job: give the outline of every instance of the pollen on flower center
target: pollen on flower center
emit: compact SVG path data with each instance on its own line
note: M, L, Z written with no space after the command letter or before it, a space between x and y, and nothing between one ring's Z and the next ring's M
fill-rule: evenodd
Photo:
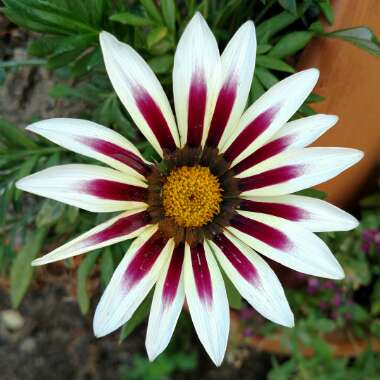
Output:
M182 227L199 227L204 225L211 221L215 215L220 212L220 203L222 199L222 191L217 177L213 175L208 167L198 166L188 167L190 166L183 166L173 170L167 178L162 191L162 202L166 216L174 218L175 222Z

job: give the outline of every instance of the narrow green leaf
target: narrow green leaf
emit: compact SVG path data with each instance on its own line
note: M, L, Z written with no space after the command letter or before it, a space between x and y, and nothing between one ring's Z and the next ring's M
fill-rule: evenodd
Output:
M101 255L100 260L101 279L102 287L105 288L108 284L111 278L115 268L114 269L114 265L111 248L107 247Z
M332 25L334 22L335 17L334 16L334 12L330 2L330 0L319 0L318 5L330 25Z
M148 33L147 38L147 45L149 49L166 37L168 33L168 29L165 27L158 27L153 29Z
M27 136L26 132L22 129L18 128L4 119L0 118L0 139L6 144L11 147L15 147L30 148L32 149L37 147L36 143L32 139Z
M263 86L257 78L258 77L254 76L250 92L251 101L252 103L265 93L265 90Z
M271 87L279 81L277 77L273 75L270 71L265 68L261 67L257 67L255 70L255 75L258 79L265 89L269 89Z
M148 62L153 71L157 74L162 74L170 72L173 66L173 62L174 58L173 55L169 54L167 55L166 55L155 57L149 60Z
M120 13L112 15L109 19L112 21L128 25L137 26L148 26L152 25L152 21L150 19L140 16L134 14L129 12L122 12L124 13Z
M256 59L256 63L257 65L268 69L280 71L284 72L293 73L295 72L294 68L277 58L269 56L257 56Z
M223 273L222 272L226 290L227 296L230 307L237 310L240 310L242 306L242 299L240 294L229 278Z
M44 200L41 208L36 217L36 223L37 227L51 226L59 220L63 215L66 206L62 203L49 199Z
M309 31L298 31L292 32L287 34L280 38L280 39L268 54L273 57L280 58L284 58L293 55L304 48L311 40L313 37L314 33Z
M278 0L279 4L287 11L294 15L297 15L297 7L296 0Z
M258 26L256 30L257 38L260 43L265 43L272 37L276 34L290 25L298 19L298 16L292 14L288 12L284 11L284 12L274 16L267 20L263 22Z
M356 28L351 28L339 30L330 33L324 34L328 37L336 38L344 40L350 42L356 46L368 52L373 55L380 56L380 42L372 31L372 30L367 27L354 27Z
M154 1L152 0L140 0L140 1L147 13L150 18L156 22L162 25L163 23L162 17Z
M161 0L160 3L163 16L166 25L171 33L175 33L175 24L176 8L174 0Z
M77 299L80 309L80 310L83 315L87 313L89 309L90 305L90 300L87 291L86 287L88 278L96 262L98 256L100 252L95 251L86 255L84 259L79 266L77 273Z
M123 326L121 330L119 338L119 342L121 342L129 336L135 329L137 327L144 321L147 316L149 312L153 296L153 291L150 292L150 293L140 305L135 312L129 321L125 324Z
M24 161L17 172L15 180L17 181L18 180L30 174L38 159L38 156L31 156L29 159ZM22 192L20 189L15 189L14 196L14 201L18 201L21 196Z
M10 294L11 302L13 307L18 307L20 304L29 286L33 276L34 269L31 265L31 263L36 257L42 246L48 231L48 228L40 228L35 231L33 235L29 235L24 246L17 255L12 265L10 276Z

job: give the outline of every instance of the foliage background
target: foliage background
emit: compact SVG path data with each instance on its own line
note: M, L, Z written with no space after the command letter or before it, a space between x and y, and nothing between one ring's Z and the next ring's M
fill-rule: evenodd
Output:
M113 128L134 142L148 159L155 159L155 153L134 126L113 91L105 72L98 40L98 31L107 30L132 46L145 58L159 78L171 100L171 73L175 48L179 37L187 22L197 10L204 15L217 38L221 50L239 25L248 19L255 20L258 44L255 74L249 98L249 104L279 80L293 72L299 54L314 37L343 39L374 55L380 55L380 44L370 29L362 26L326 33L320 20L333 25L334 14L329 0L205 0L201 1L145 0L2 0L1 14L27 33L27 57L21 60L13 59L6 40L0 41L4 48L0 55L0 86L6 82L7 75L13 75L25 67L47 68L54 78L48 95L56 101L63 101L79 113L71 116L86 118ZM291 288L287 293L298 318L296 329L283 332L284 343L293 354L290 360L266 356L263 372L271 379L345 379L376 379L380 372L378 355L368 350L356 360L333 359L331 349L320 333L349 327L355 339L367 339L368 334L380 335L380 291L378 246L368 237L368 248L363 249L362 235L368 231L376 231L380 228L379 201L376 194L363 202L361 228L352 233L328 234L323 236L349 272L348 280L332 290L321 281L315 286L319 290L313 293L312 286L301 278L302 288ZM0 249L0 275L4 278L13 309L19 307L33 282L47 272L35 273L30 263L35 257L105 220L102 215L94 215L63 204L22 193L13 186L18 179L32 172L61 163L92 161L57 147L42 139L30 136L4 118L0 118L0 234L2 242ZM152 364L148 363L142 350L136 352L117 370L121 379L154 379L181 378L181 373L199 374L204 365L200 363L203 354L197 346L191 347L189 320L184 316L181 321L175 339L168 351ZM73 287L71 295L76 297L81 313L86 314L91 310L92 302L106 286L115 267L128 247L126 242L57 265L60 271L68 272ZM257 335L270 335L277 326L244 315L245 306L230 284L229 295L232 305L239 310L247 339L254 329ZM239 372L247 355L243 343L232 338L226 362ZM142 323L149 309L149 299L137 311L131 323L121 331L120 340L126 339ZM313 114L311 103L324 100L317 94L312 94L296 117ZM297 344L298 340L315 347L315 356L305 360ZM38 120L43 115L33 114L25 124ZM323 309L320 304L339 299L336 303ZM324 196L311 191L312 196ZM358 292L370 295L363 298Z

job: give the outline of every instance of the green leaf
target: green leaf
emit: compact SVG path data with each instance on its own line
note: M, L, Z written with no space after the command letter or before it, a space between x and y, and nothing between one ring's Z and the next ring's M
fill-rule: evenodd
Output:
M258 66L273 70L291 73L295 72L294 68L277 58L269 56L257 56L256 59L256 63Z
M330 3L330 0L319 0L318 5L323 13L327 20L330 25L334 23L334 14L333 9Z
M15 15L15 22L32 30L43 32L51 32L61 34L74 34L90 32L96 32L96 30L90 26L80 21L78 21L74 14L61 7L58 7L50 2L35 0L5 0L4 2L7 7L4 12L12 19Z
M65 205L63 203L59 202L49 199L43 201L43 205L37 215L36 219L36 223L37 227L51 226L59 220L63 215L65 209Z
M95 251L86 255L84 259L79 266L77 273L77 299L81 312L84 316L88 312L90 305L90 300L87 291L86 287L88 278L96 262L98 256L100 252Z
M18 128L4 119L0 118L0 140L11 147L15 147L30 148L32 149L37 147L36 143L32 139L27 136L26 132L22 129Z
M148 61L149 64L153 71L157 74L162 74L170 72L173 66L174 57L170 54L169 54L161 56L155 57Z
M33 40L28 47L28 54L39 57L44 57L48 55L53 54L54 50L60 45L65 37L61 36L44 35L39 38Z
M234 285L228 277L223 273L222 273L226 289L227 296L230 307L237 310L240 310L242 306L242 301L240 293L239 293Z
M380 56L380 42L372 31L372 30L367 27L354 27L356 28L351 28L339 30L330 33L324 34L328 37L336 38L344 40L350 42L356 46L368 52L373 55Z
M283 8L287 11L293 14L293 15L297 15L297 9L296 0L278 0L278 1Z
M111 250L108 246L101 255L100 261L101 279L102 287L105 288L108 284L111 278L114 271L114 265L113 261L112 252Z
M311 197L319 199L324 199L327 197L327 193L324 192L313 188L309 188L309 189L302 190L298 192L297 192L294 194L301 195Z
M260 44L262 45L258 45L257 48L256 54L259 55L265 54L265 53L269 52L272 48L273 46L269 44Z
M134 14L129 12L122 12L124 13L120 13L112 15L109 19L112 21L128 25L137 26L148 26L152 25L152 21L150 19L140 16Z
M285 11L263 22L258 26L256 30L257 38L260 43L264 43L268 41L272 37L276 34L290 25L298 19L298 16L297 16Z
M129 336L135 329L137 327L144 321L147 316L149 312L153 296L153 291L150 292L150 293L140 305L135 312L129 321L125 324L123 326L121 330L119 338L119 342L121 342Z
M287 34L280 38L280 39L270 52L269 55L273 57L280 58L284 58L293 55L304 48L311 40L313 37L314 33L307 31L298 31L292 32Z
M140 0L140 1L147 13L150 18L159 24L162 25L163 23L162 17L154 1L152 0Z
M265 89L257 78L258 77L254 76L250 92L251 99L251 103L252 102L256 100L262 95L265 93Z
M255 75L260 82L264 87L265 89L269 89L271 87L279 81L270 71L265 68L261 67L257 67L256 69L255 67Z
M168 29L165 27L158 27L153 29L148 33L147 38L147 44L148 48L151 48L166 37L168 33Z
M30 174L38 159L37 155L33 156L32 155L29 159L24 161L17 172L15 180L17 181L18 180ZM22 192L20 189L15 189L14 196L14 201L18 201L21 196Z
M33 235L29 235L23 247L16 257L12 265L10 276L10 295L12 306L16 308L19 306L29 286L33 276L34 269L31 265L31 263L36 257L41 248L47 234L48 230L47 228L39 228Z
M161 0L160 3L163 16L166 25L171 33L175 33L175 24L176 8L174 0Z

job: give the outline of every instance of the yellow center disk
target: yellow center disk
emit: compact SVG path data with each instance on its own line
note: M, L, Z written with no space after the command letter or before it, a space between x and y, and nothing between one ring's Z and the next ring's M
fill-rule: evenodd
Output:
M193 167L183 166L173 170L167 178L163 187L162 200L166 216L173 217L176 223L182 227L199 227L204 225L211 221L215 215L219 213L220 209L220 203L222 199L222 191L218 179L210 171L208 167L196 166Z

